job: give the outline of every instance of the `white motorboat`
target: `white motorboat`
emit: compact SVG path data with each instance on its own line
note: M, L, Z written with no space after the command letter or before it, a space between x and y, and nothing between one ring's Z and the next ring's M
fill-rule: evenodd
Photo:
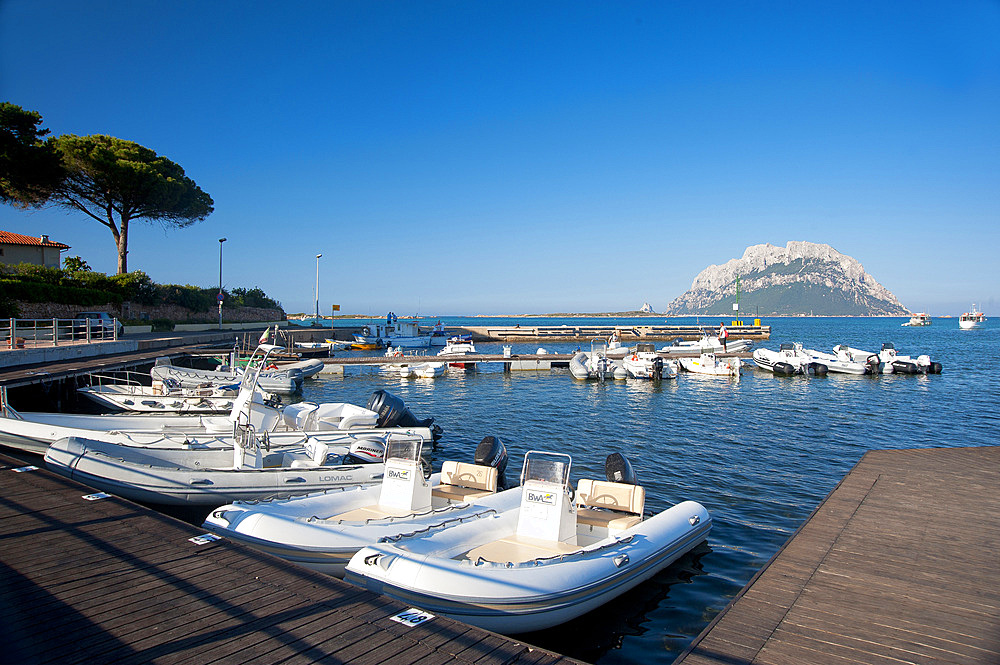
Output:
M658 380L664 378L677 378L679 364L674 360L665 360L656 353L654 343L638 343L622 358L622 366L631 378L637 378Z
M402 378L433 378L441 376L445 373L446 366L444 362L425 362L403 366L399 368L399 373Z
M373 391L366 408L346 403L315 403L304 402L283 406L277 396L270 397L258 390L256 380L270 353L281 348L262 344L257 350L229 414L225 416L183 415L106 415L100 416L64 413L19 412L8 404L4 387L0 387L0 444L41 455L57 439L72 437L92 438L133 445L168 447L185 442L196 446L230 447L238 427L248 427L259 433L268 433L274 446L301 445L312 436L350 435L395 433L416 435L428 441L437 440L443 432L431 419L418 420L399 398L383 390Z
M973 304L970 312L963 313L959 318L959 325L960 329L972 329L976 327L987 320L983 312L978 311L975 304Z
M175 381L185 388L197 388L207 384L226 386L241 382L245 375L245 368L230 369L227 365L218 370L205 370L181 367L170 364L168 359L160 357L149 371L153 381L164 381L168 379ZM257 382L259 387L267 392L290 393L300 392L304 376L301 370L294 368L284 368L280 369L276 368L261 371Z
M870 356L863 361L855 361L845 345L838 345L833 348L834 354L827 353L810 349L803 349L803 353L812 357L814 363L819 363L827 367L829 372L862 375L876 375L880 373L880 362L877 356Z
M541 630L571 620L607 602L653 576L706 539L712 523L709 513L698 502L686 501L650 517L644 517L645 494L621 454L610 455L606 467L607 480L580 480L573 498L569 482L571 459L568 455L531 451L525 456L519 506L470 517L457 524L444 524L394 536L360 550L346 567L346 581L423 609L497 632L512 634Z
M607 342L602 339L594 339L591 343L591 352L578 352L569 360L569 371L574 378L581 379L597 379L602 381L606 379L626 379L628 374L623 366L607 356Z
M887 374L940 374L943 368L941 363L933 360L927 355L922 355L915 357L898 354L893 343L885 342L877 355L869 352L839 344L840 350L846 353L851 358L856 361L863 359L868 363L873 356L878 358L881 365L881 372Z
M781 343L777 351L764 348L755 349L751 357L758 367L780 375L791 375L811 373L821 376L827 374L828 367L803 351L801 343Z
M97 404L115 411L127 411L145 413L218 413L231 411L238 391L238 384L230 387L215 387L211 385L200 388L183 388L177 383L171 380L167 382L158 381L151 386L142 385L135 383L104 383L78 388L77 392L85 396Z
M450 337L448 343L437 353L438 357L442 357L447 360L448 366L463 369L475 369L475 363L469 363L461 361L461 357L476 354L476 349L470 334Z
M719 360L714 353L704 353L696 358L678 358L679 363L686 371L697 374L718 376L739 377L741 369L741 361L736 356Z
M931 325L931 319L929 315L925 313L914 313L908 322L902 324L903 327L909 327L926 326Z
M288 499L227 505L215 510L207 517L204 526L211 531L314 570L342 578L347 561L361 548L395 536L444 523L457 524L471 517L506 510L519 504L520 493L517 488L508 489L504 475L508 457L502 443L494 437L486 437L477 447L473 464L450 461L444 462L441 473L426 478L423 472L420 441L390 441L387 446L385 475L379 485L332 490Z
M686 341L681 338L676 339L670 344L659 348L659 353L666 353L679 354L683 353L690 354L715 353L733 353L746 351L750 349L753 341L744 339L728 339L725 348L722 342L717 336L705 334L698 340Z
M363 327L361 332L354 334L354 346L361 348L382 348L386 346L391 346L409 348L427 348L431 346L444 346L447 338L440 324L436 325L431 334L425 334L421 332L417 321L399 321L397 317L391 313L386 318L386 323L370 324Z
M299 448L271 450L265 437L257 437L248 429L232 449L170 448L137 447L78 437L59 439L50 445L44 456L47 467L55 472L100 490L133 500L164 504L188 504L219 505L238 500L256 500L314 492L329 488L378 482L383 477L385 440L375 438L333 447L314 438Z
M324 342L328 347L331 352L334 351L350 349L352 345L352 342L348 341L332 339L333 338L325 338Z

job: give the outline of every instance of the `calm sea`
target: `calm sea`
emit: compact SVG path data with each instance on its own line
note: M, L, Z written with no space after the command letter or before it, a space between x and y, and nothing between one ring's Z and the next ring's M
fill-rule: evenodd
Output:
M662 509L684 499L698 500L712 512L714 527L706 545L635 590L564 627L524 636L528 642L595 663L670 663L792 534L868 449L992 445L1000 423L997 394L1000 329L992 320L977 330L959 331L957 319L935 319L929 328L900 327L904 319L765 319L772 327L771 349L784 341L800 341L808 348L827 350L840 342L875 352L883 341L893 341L901 354L927 354L944 364L943 374L932 376L880 376L777 377L758 370L745 370L741 380L687 375L657 384L641 381L577 382L564 370L504 373L497 364L474 373L452 374L436 379L402 379L370 368L348 368L346 376L308 381L303 398L315 401L343 401L364 404L373 390L385 389L401 397L418 417L434 416L446 433L433 457L436 469L446 458L471 461L476 444L487 434L501 437L511 456L509 474L516 476L524 453L532 449L567 452L573 456L573 477L601 477L605 455L620 450L633 462L647 491L647 508ZM539 319L442 318L445 324L543 324ZM653 324L663 319L549 319L544 325L594 323ZM545 345L551 352L569 352L577 344ZM514 353L534 352L538 344L515 344ZM476 344L480 352L501 352L498 344Z

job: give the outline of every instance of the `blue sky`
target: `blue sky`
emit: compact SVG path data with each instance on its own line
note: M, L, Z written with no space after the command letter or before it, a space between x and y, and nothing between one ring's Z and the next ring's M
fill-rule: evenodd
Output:
M225 237L224 278L226 286L260 286L292 312L314 310L315 254L320 258L320 309L338 302L346 313L451 314L621 311L649 302L658 310L687 289L700 269L740 256L747 245L804 240L827 243L852 256L911 309L956 315L975 302L1000 315L1000 3L994 2L370 2L73 2L6 0L0 2L0 98L39 112L53 134L109 134L141 143L177 162L215 200L215 213L187 230L133 222L128 263L161 283L217 284L219 237ZM110 231L92 220L57 209L29 213L0 206L0 229L63 241L98 270L114 273L116 256Z

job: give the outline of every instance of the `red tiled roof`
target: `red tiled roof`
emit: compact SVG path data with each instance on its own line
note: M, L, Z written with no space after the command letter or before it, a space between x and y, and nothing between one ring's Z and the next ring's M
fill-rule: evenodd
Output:
M43 242L40 237L28 236L4 231L0 231L0 244L37 246L50 247L56 247L65 249L69 249L70 246L60 243L48 240Z

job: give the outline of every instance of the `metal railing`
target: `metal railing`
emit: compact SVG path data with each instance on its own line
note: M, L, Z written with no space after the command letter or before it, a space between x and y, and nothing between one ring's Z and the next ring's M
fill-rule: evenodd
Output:
M106 321L95 319L19 319L0 319L0 349L12 349L55 346L62 344L76 344L100 341L115 341L119 339L118 332L120 325L117 319Z

